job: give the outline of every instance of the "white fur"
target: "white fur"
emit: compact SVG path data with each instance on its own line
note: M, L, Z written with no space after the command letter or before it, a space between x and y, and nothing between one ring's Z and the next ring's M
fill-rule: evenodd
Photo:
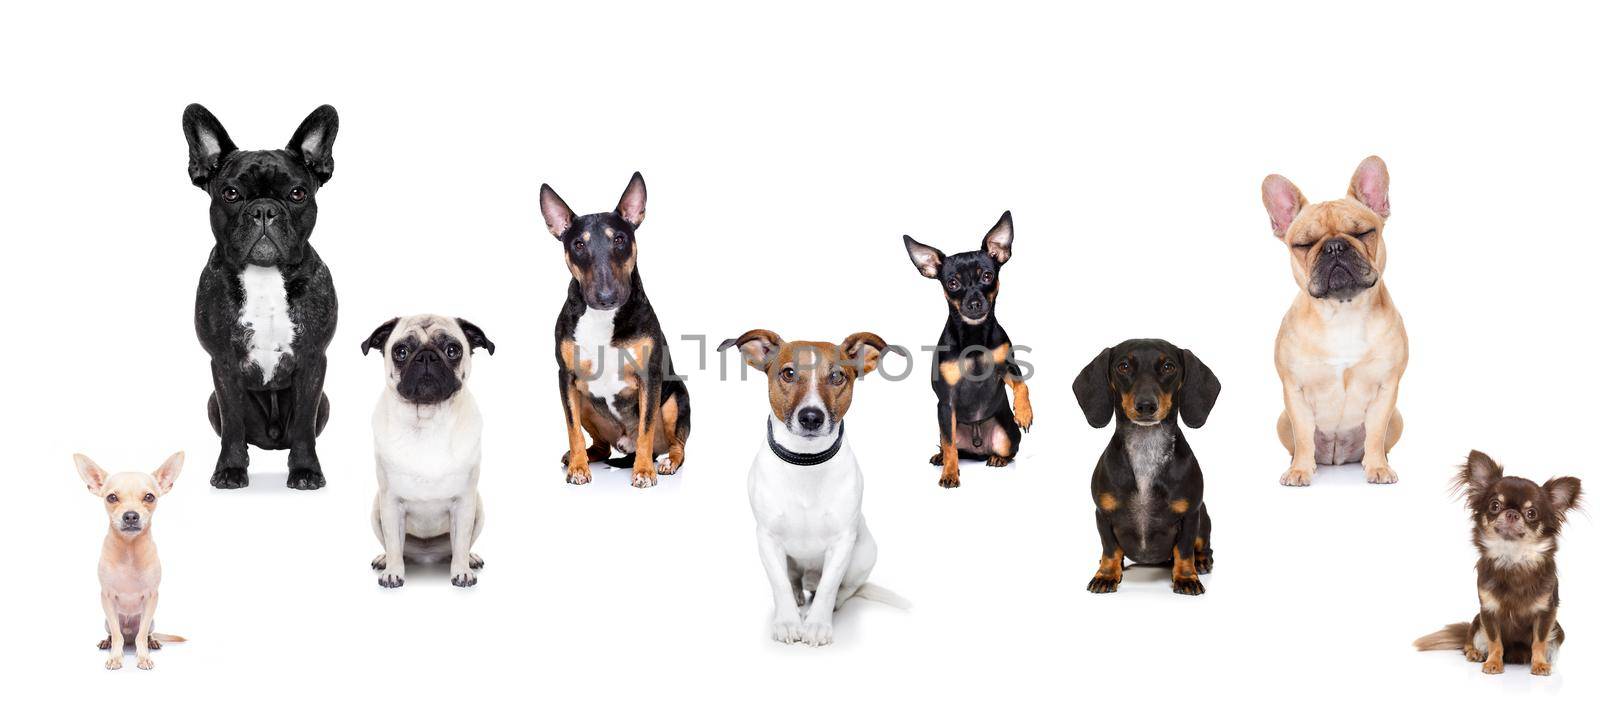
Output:
M238 319L241 326L249 330L249 361L261 369L264 384L273 380L279 362L284 355L292 355L296 328L289 314L286 291L281 270L275 267L248 266L238 276L245 295Z
M797 466L782 461L770 449L763 441L748 476L748 493L756 521L758 549L774 595L773 639L788 643L803 642L817 647L831 643L833 614L837 606L854 595L902 605L904 601L882 589L862 589L875 563L877 547L861 513L864 480L847 437L842 438L840 449L828 462L813 466ZM827 450L838 436L836 422L828 433L812 439L795 435L773 414L769 419L775 442L795 452L815 453ZM799 589L792 583L788 565L792 561L798 570ZM814 592L806 609L800 603L804 591Z
M1523 566L1532 566L1542 563L1554 546L1553 540L1546 538L1531 540L1512 540L1501 537L1491 529L1484 532L1483 540L1484 554L1499 567L1504 568Z
M591 361L590 375L581 376L587 381L588 391L591 395L606 401L613 415L625 425L629 422L624 420L616 404L617 395L629 386L622 376L622 368L631 357L624 357L623 352L612 345L614 322L618 309L604 311L586 307L575 325L573 339L579 361ZM625 452L630 451L632 445L617 445Z
M1134 473L1138 492L1132 506L1139 535L1141 552L1148 550L1149 528L1155 507L1152 503L1152 487L1155 477L1164 469L1172 457L1175 438L1172 430L1155 427L1136 427L1129 430L1125 436L1125 452Z

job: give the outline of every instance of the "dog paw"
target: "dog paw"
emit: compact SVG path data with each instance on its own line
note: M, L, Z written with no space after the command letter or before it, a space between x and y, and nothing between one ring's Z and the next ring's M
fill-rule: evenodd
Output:
M1211 573L1214 564L1214 560L1211 554L1196 554L1194 563L1197 572L1202 575Z
M465 588L475 586L479 580L469 567L469 569L453 574L451 578L451 584L457 587Z
M385 571L378 579L379 586L387 588L398 588L404 585L405 579L402 574Z
M657 473L661 475L672 475L676 473L680 465L674 462L668 454L663 454L657 458L655 464Z
M1502 660L1489 660L1484 663L1481 671L1485 674L1502 674L1504 671L1504 665Z
M468 568L475 570L479 570L483 568L486 562L478 555L474 553L469 553L468 558Z
M810 646L819 647L828 645L833 642L833 631L831 623L818 623L807 623L802 626L801 641Z
M567 475L566 479L567 483L574 485L587 485L591 480L592 476L587 463L580 465L569 465L567 468Z
M298 490L316 490L325 486L325 478L319 471L306 468L295 468L290 470L287 481L287 488Z
M154 668L154 661L148 657L138 657L136 664L137 668L144 670L149 670Z
M1392 484L1397 482L1399 476L1386 464L1381 465L1364 466L1366 478L1369 483L1376 484Z
M934 453L934 454L930 459L930 464L936 466L942 466L944 461L942 451Z
M152 651L162 649L162 644L153 636L147 638L147 648Z
M632 477L632 486L636 488L648 488L657 485L657 473L652 464L645 469L635 468Z
M1172 591L1177 594L1194 596L1204 594L1205 589L1198 577L1184 577L1174 579L1172 583Z
M1014 406L1013 412L1016 424L1023 432L1029 432L1034 419L1030 404Z
M118 670L122 668L123 664L123 657L120 655L116 655L107 659L105 663L105 668L108 670Z
M776 641L787 644L798 643L801 639L802 627L798 619L775 619L772 625L772 638Z
M1483 652L1470 645L1463 648L1463 653L1466 659L1470 662L1477 663L1481 663L1485 661L1488 656Z
M960 481L959 470L953 465L946 465L944 470L942 470L938 485L945 488L956 488L960 486Z
M209 481L212 486L219 489L237 489L249 486L248 471L244 468L237 468L229 467L216 470Z
M1549 676L1552 672L1552 664L1548 662L1536 662L1531 665L1531 672L1533 675L1544 676Z
M1120 580L1098 574L1096 574L1087 587L1088 591L1098 594L1111 593L1118 591Z
M986 464L991 467L1004 467L1011 462L1011 458L999 456L990 456L987 461Z
M111 642L109 636L98 643L96 648L99 650L109 650L111 646Z
M1280 484L1286 486L1310 486L1314 472L1314 468L1310 469L1296 467L1292 467L1280 477Z
M372 560L370 564L371 568L376 571L385 571L387 562L385 554L380 554Z

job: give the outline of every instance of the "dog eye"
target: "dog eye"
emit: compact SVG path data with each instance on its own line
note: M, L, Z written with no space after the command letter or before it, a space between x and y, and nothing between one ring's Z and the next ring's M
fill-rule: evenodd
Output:
M581 240L574 240L572 243L572 249L575 251L582 251L585 247L585 242Z
M831 372L829 378L830 382L834 385L842 385L845 381L845 374L841 371L836 370Z
M1176 370L1176 365L1168 360L1161 365L1161 371L1165 374L1170 374Z
M982 283L987 284L992 283L993 279L993 273L990 271L984 271L981 277Z
M461 350L459 346L455 344L451 344L447 346L445 353L447 357L452 360L458 359L461 355Z
M958 290L962 287L959 279L955 278L951 278L947 284L951 290Z
M780 374L781 379L785 382L791 383L795 381L797 375L795 370L791 367L783 369Z
M1367 229L1356 234L1355 237L1359 239L1365 239L1372 235L1375 231L1375 229Z
M307 197L306 191L301 187L294 187L289 193L289 198L296 203L303 202Z
M398 362L405 360L408 354L407 348L403 346L396 346L393 350L393 359Z
M1131 373L1132 369L1131 363L1126 360L1122 360L1117 364L1116 369L1118 374L1126 376Z
M239 191L233 187L227 187L222 191L221 195L224 201L230 203L236 202L242 197Z
M615 246L619 248L623 247L626 243L626 239L623 235L617 234L613 240Z
M1529 508L1526 512L1526 517L1529 522L1536 520L1538 515L1537 510L1533 508Z
M1501 503L1497 500L1492 500L1489 506L1490 513L1498 513L1501 509Z
M143 502L148 503L153 503L157 497L152 493L146 493L143 497Z
M106 497L106 502L114 504L119 502L119 497L115 494L111 494Z

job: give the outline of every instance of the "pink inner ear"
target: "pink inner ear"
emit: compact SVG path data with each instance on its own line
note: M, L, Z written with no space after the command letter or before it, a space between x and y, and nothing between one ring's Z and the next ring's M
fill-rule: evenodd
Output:
M1266 203L1274 234L1282 238L1301 209L1301 200L1299 192L1287 179L1274 175L1265 182L1263 191L1266 199Z
M1358 200L1376 213L1386 218L1389 216L1388 178L1385 166L1381 161L1374 157L1366 160L1359 166L1352 182L1352 189Z

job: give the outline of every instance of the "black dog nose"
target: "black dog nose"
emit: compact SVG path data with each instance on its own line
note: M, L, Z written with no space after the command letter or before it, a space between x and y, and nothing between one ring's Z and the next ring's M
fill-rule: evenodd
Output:
M1135 410L1141 414L1152 414L1156 412L1158 408L1157 402L1153 400L1138 400L1135 405Z
M440 362L441 358L437 351L429 350L425 350L418 353L414 359L417 363L425 365L430 364L435 364Z
M1334 239L1324 243L1323 252L1326 255L1334 255L1342 253L1350 248L1348 242L1343 239Z
M254 209L251 215L258 223L269 223L276 218L276 214L275 210L269 207L259 206Z
M136 524L139 520L139 516L137 512L132 511L128 511L122 514L122 521L126 524Z
M815 430L820 428L824 422L824 417L823 413L820 409L813 407L807 407L799 411L797 419L802 428L809 430Z

